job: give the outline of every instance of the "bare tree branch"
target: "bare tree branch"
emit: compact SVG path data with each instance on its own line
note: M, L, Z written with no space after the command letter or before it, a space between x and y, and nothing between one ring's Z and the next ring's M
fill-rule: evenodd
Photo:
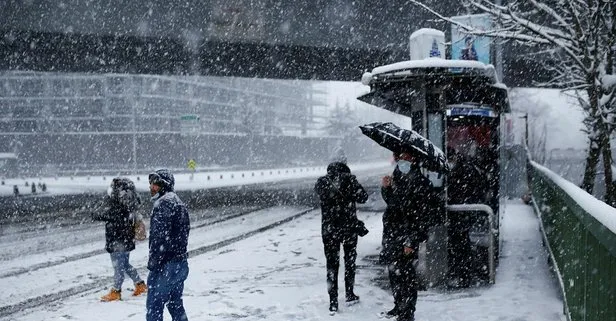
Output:
M551 63L545 63L543 67L554 75L549 81L540 85L548 85L563 88L574 93L585 115L584 122L585 130L591 143L584 175L584 187L591 193L594 183L595 167L601 155L611 163L611 157L609 136L616 128L616 79L614 73L616 42L616 0L564 0L554 1L530 0L523 2L512 1L506 5L496 5L493 0L463 0L475 12L487 13L497 25L489 30L480 30L471 26L442 15L417 0L411 0L412 4L421 7L442 20L450 23L464 33L477 36L483 36L517 42L526 45L548 46L552 48L531 55L536 58L546 54L553 59ZM616 188L605 189L614 193L609 198L616 202ZM606 172L606 184L611 182L611 173Z
M533 43L542 44L550 44L550 42L531 36L518 34L514 31L509 31L507 28L498 30L482 31L476 29L472 27L454 20L448 17L442 15L424 4L420 2L415 0L411 0L411 4L412 3L423 8L433 14L437 17L442 20L450 23L457 26L462 29L466 33L470 35L481 36L504 38L512 40L528 41Z

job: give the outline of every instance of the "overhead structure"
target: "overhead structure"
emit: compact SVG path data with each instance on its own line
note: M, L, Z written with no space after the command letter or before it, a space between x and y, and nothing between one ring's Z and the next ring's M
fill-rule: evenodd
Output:
M461 198L472 201L460 201L460 188L449 184L447 177L455 174L430 172L425 173L442 194L441 213L435 217L430 240L427 244L426 265L431 267L422 272L424 279L430 284L442 284L451 270L457 268L450 262L461 262L451 258L456 254L451 250L460 244L453 244L452 226L458 226L460 221L470 221L463 233L470 235L474 258L481 258L470 261L479 262L479 275L490 283L494 282L494 270L498 261L499 243L498 220L500 177L499 163L500 129L501 116L510 111L507 87L499 81L494 66L473 60L444 60L444 38L441 31L430 29L421 29L410 36L410 50L411 60L380 66L362 75L362 83L371 90L357 99L389 111L410 117L413 130L429 140L437 148L444 151L447 155L466 162L469 167L477 169L476 177L481 177L482 182L470 184L478 197Z

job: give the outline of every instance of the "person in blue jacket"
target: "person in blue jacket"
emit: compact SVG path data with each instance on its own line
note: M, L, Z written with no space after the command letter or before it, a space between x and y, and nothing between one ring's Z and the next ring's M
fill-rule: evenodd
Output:
M150 190L154 204L150 220L149 258L147 267L149 271L148 280L148 294L146 304L147 311L146 316L146 321L162 321L165 303L173 321L185 321L187 318L182 299L184 284L189 272L187 246L190 227L190 222L187 208L174 191L174 178L171 172L166 169L159 169L149 175Z

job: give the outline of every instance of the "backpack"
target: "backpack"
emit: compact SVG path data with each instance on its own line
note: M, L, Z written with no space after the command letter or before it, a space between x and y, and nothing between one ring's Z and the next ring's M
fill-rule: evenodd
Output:
M131 214L131 218L133 222L134 239L140 241L145 240L147 237L146 226L141 216L133 212L141 205L141 201L134 184L130 179L119 177L112 180L112 189L111 198L115 201L126 207Z
M143 220L144 219L138 218L140 217L136 217L133 220L134 224L133 222L134 235L135 235L134 239L138 241L142 241L146 239L147 237L147 233L145 224Z

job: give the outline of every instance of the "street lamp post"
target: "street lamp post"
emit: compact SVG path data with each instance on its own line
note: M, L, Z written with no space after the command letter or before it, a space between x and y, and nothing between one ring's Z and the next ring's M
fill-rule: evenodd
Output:
M526 115L519 117L525 120L525 140L526 160L527 158L526 165L526 170L527 188L530 192L531 183L532 181L531 172L531 157L529 145L528 119L528 113L524 113Z
M529 152L529 136L528 119L528 113L525 113L525 115L520 117L520 118L525 120L525 147Z
M137 122L136 105L138 100L137 93L137 89L135 79L134 77L130 77L130 83L131 99L132 113L131 117L132 137L133 173L136 174L137 170Z

